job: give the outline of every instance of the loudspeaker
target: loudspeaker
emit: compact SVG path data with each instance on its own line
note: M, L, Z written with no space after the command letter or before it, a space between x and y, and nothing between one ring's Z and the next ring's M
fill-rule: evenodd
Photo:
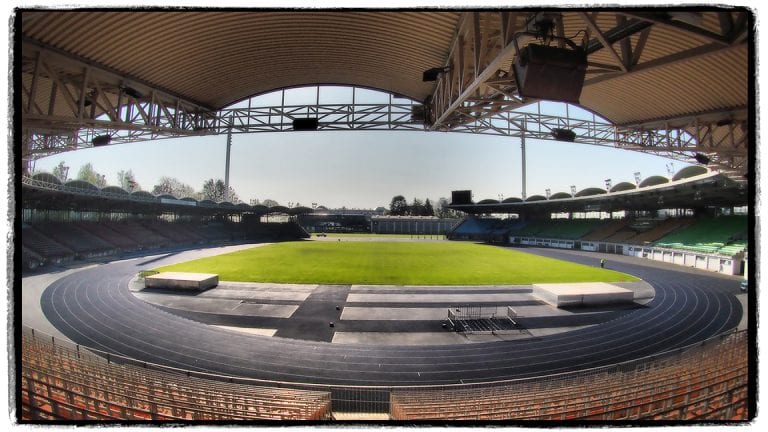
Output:
M587 65L587 56L583 49L567 49L534 44L530 44L520 51L513 67L519 95L525 97L547 100L567 102L578 104L585 77Z
M111 141L111 136L109 135L100 135L93 138L92 141L93 146L96 147L108 145Z
M555 140L567 142L574 142L576 137L576 133L572 130L559 128L554 128L551 133Z
M710 158L705 155L700 153L696 153L693 158L699 163L705 165L709 164L710 160Z
M298 131L316 131L318 128L318 118L298 118L293 120L293 130Z
M451 205L472 204L471 197L472 199L472 194L471 190L462 190L458 191L452 191Z

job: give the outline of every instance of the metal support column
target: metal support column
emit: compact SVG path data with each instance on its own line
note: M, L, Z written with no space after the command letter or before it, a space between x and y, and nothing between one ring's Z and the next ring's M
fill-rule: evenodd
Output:
M229 202L230 198L229 195L229 186L230 164L230 158L232 139L232 129L230 128L227 133L226 150L225 175L225 183L224 200Z
M527 193L526 188L526 153L525 134L521 134L521 153L522 175L522 194L521 198L524 200L527 198L526 193Z

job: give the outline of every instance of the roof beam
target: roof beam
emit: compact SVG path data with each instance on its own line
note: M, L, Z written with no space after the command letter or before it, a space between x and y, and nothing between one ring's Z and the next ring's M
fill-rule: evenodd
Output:
M54 130L66 140L79 135L79 130L93 128L111 131L149 131L153 134L176 135L197 135L201 133L195 126L205 125L214 114L208 109L193 102L181 99L150 86L144 86L128 78L79 59L31 42L22 41L21 60L27 67L22 69L18 79L22 90L21 119L21 129L28 132L22 135L30 139L52 135ZM36 142L29 144L35 150ZM50 91L40 91L47 87Z
M504 69L506 65L516 53L513 35L515 31L514 20L507 14L484 12L472 12L463 16L461 22L468 25L460 25L455 45L450 50L451 54L445 64L451 67L450 73L441 75L436 86L431 101L434 118L430 126L431 130L445 129L453 115L469 98L479 96L480 90L487 90L484 85L489 79L498 78L497 72ZM460 40L473 50L470 57L464 56L464 61L470 60L472 65L464 65L459 69L453 58L459 51L463 51L464 46L457 46ZM450 81L457 75L461 86L457 92L451 91ZM490 22L498 17L500 31L494 32L495 27ZM510 85L514 81L510 79Z
M616 13L620 13L630 17L654 23L654 24L672 28L677 30L681 30L685 32L705 39L712 43L723 45L728 45L732 42L726 36L713 32L681 20L676 20L670 13L625 12L620 10Z
M596 24L593 19L589 17L586 13L580 12L582 13L578 13L579 17L586 23L588 28L593 32L602 45L614 59L619 67L623 72L627 72L628 70L626 65L622 59L615 50L612 45L607 39L603 33ZM626 38L621 40L627 40Z
M585 80L584 86L593 85L629 74L643 71L647 71L681 62L722 52L728 50L740 48L741 44L730 45L714 44L708 44L682 51L660 58L637 64L630 71L626 72L608 73Z
M622 124L616 125L620 127L624 127L642 129L658 129L664 127L665 124L674 127L687 127L691 125L695 122L699 122L700 124L713 123L723 120L732 120L738 122L745 122L748 117L748 111L746 107L740 107L740 108L720 110L700 113L670 118Z

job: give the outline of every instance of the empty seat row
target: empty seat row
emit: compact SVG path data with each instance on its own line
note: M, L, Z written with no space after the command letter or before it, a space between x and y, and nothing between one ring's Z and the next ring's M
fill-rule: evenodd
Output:
M666 358L639 362L630 366L624 365L586 373L567 374L559 377L523 380L489 386L467 386L456 388L445 388L393 391L391 395L391 415L394 420L433 420L437 419L476 420L572 420L713 419L741 420L746 418L748 378L746 332L740 332L730 336L721 342L675 354Z
M329 392L269 387L216 381L133 366L116 364L82 350L53 344L50 339L23 334L22 343L22 371L21 378L23 414L31 419L48 418L76 420L93 419L134 420L321 420L330 419L330 396Z

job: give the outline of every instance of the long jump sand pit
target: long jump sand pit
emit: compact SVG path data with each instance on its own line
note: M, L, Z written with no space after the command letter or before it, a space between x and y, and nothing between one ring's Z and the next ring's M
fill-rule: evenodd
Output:
M632 303L634 299L634 292L630 290L612 284L601 282L591 282L587 283L568 283L546 284L533 284L533 294L540 299L558 308L580 306L596 306L611 305L627 303Z

